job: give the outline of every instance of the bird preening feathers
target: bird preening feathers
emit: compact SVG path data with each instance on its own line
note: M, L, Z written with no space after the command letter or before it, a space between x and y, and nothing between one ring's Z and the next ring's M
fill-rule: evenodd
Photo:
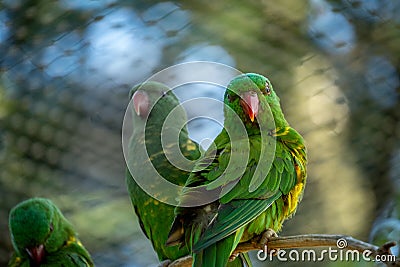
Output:
M15 251L9 263L9 267L28 266L50 266L87 267L95 266L88 252L83 246L79 240L73 226L67 220L53 202L48 199L42 198L31 198L20 203L11 210L9 216L9 228L11 236L11 240Z

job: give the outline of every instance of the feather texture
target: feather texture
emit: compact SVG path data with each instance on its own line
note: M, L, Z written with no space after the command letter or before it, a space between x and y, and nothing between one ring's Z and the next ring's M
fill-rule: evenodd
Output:
M294 213L301 198L306 180L306 151L303 138L286 121L281 109L279 99L268 79L261 75L249 73L237 77L229 84L225 94L225 115L224 128L215 140L216 150L206 152L206 157L197 164L187 181L180 200L181 205L175 209L176 215L170 237L179 230L181 245L190 247L195 256L193 266L225 266L231 254L239 243L247 241L270 228L276 231L280 230L284 221ZM219 194L219 198L209 204L196 207L186 207L200 196L199 189ZM244 127L245 135L240 130L237 118ZM250 105L245 99L251 99ZM257 113L255 121L253 113ZM254 107L257 102L258 97L258 107Z

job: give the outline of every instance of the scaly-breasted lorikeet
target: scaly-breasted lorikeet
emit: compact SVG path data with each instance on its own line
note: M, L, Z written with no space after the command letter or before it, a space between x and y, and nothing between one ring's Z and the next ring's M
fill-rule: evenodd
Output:
M161 202L144 191L135 179L139 179L143 182L152 183L153 193L158 194L164 188L157 188L157 182L149 178L154 172L150 169L154 168L156 172L160 174L160 179L165 179L177 185L183 186L187 179L189 172L171 164L165 155L175 144L187 159L194 160L200 157L200 151L198 145L189 139L187 129L185 125L187 121L185 111L172 91L163 84L151 81L134 87L130 93L134 110L132 114L133 120L133 133L130 140L127 160L131 168L126 170L126 181L131 201L143 232L152 243L160 261L169 260L173 261L178 258L189 254L188 248L168 247L165 244L174 216L174 206ZM175 133L180 138L163 144L161 139L162 131ZM167 116L174 111L175 124L164 125Z
M270 230L279 231L284 221L293 215L302 196L306 180L306 150L302 136L287 123L281 110L280 101L268 79L259 74L249 73L238 76L229 83L224 98L224 128L214 141L215 146L210 148L203 159L199 161L188 179L180 200L180 206L176 208L176 216L167 241L167 245L176 245L187 246L192 250L194 259L193 266L209 266L222 267L226 265L238 243L247 241ZM216 200L208 204L204 203L203 199L216 196ZM244 130L240 134L241 125ZM271 160L265 160L269 155ZM240 158L245 164L240 164ZM197 202L202 204L195 207ZM230 160L235 161L229 165Z
M9 218L9 228L11 235L11 240L15 251L8 265L14 267L37 266L57 266L80 267L94 266L93 262L88 252L79 241L73 227L66 219L61 212L50 200L42 198L32 198L18 204L10 211Z

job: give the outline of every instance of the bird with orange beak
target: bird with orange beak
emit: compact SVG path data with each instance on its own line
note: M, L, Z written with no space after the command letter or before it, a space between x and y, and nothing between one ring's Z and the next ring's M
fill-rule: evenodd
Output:
M240 255L233 254L239 243L248 241L260 235L263 240L279 232L284 221L293 215L302 196L306 180L306 150L302 136L287 123L282 112L279 99L267 78L254 72L236 76L227 87L224 99L224 128L206 153L204 158L198 162L188 179L180 199L180 206L175 209L176 216L167 241L168 245L188 246L193 256L193 266L210 266L223 267L229 265L229 261ZM220 194L219 198L207 204L200 198L206 196L201 190ZM196 206L195 201L202 204Z
M244 111L249 117L250 121L253 122L255 118L256 115L258 114L259 100L257 95L256 92L252 91L248 92L245 92L241 98L240 103Z

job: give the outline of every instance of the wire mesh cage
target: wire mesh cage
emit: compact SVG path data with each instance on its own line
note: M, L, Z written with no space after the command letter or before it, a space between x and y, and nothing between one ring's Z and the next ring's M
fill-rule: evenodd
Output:
M394 0L374 1L316 0L304 1L208 1L188 3L184 1L58 1L6 1L0 4L0 44L1 58L0 103L0 208L0 265L6 264L12 252L7 220L9 211L18 202L29 197L40 196L51 198L76 227L83 242L91 253L97 266L141 266L156 265L158 261L150 243L141 232L129 200L124 181L125 163L121 146L121 129L131 87L166 67L179 63L197 60L206 60L226 64L245 72L256 72L268 76L280 97L286 118L305 138L309 152L308 183L303 200L295 217L285 223L281 235L311 233L342 233L367 241L370 237L377 242L400 241L399 195L400 115L399 101L400 83L400 3ZM205 121L190 129L193 135L209 127ZM331 266L365 266L360 263L336 262ZM257 262L257 266L279 266L283 263ZM308 262L290 262L294 266L311 266ZM327 263L313 262L316 267ZM196 117L195 110L187 116Z

